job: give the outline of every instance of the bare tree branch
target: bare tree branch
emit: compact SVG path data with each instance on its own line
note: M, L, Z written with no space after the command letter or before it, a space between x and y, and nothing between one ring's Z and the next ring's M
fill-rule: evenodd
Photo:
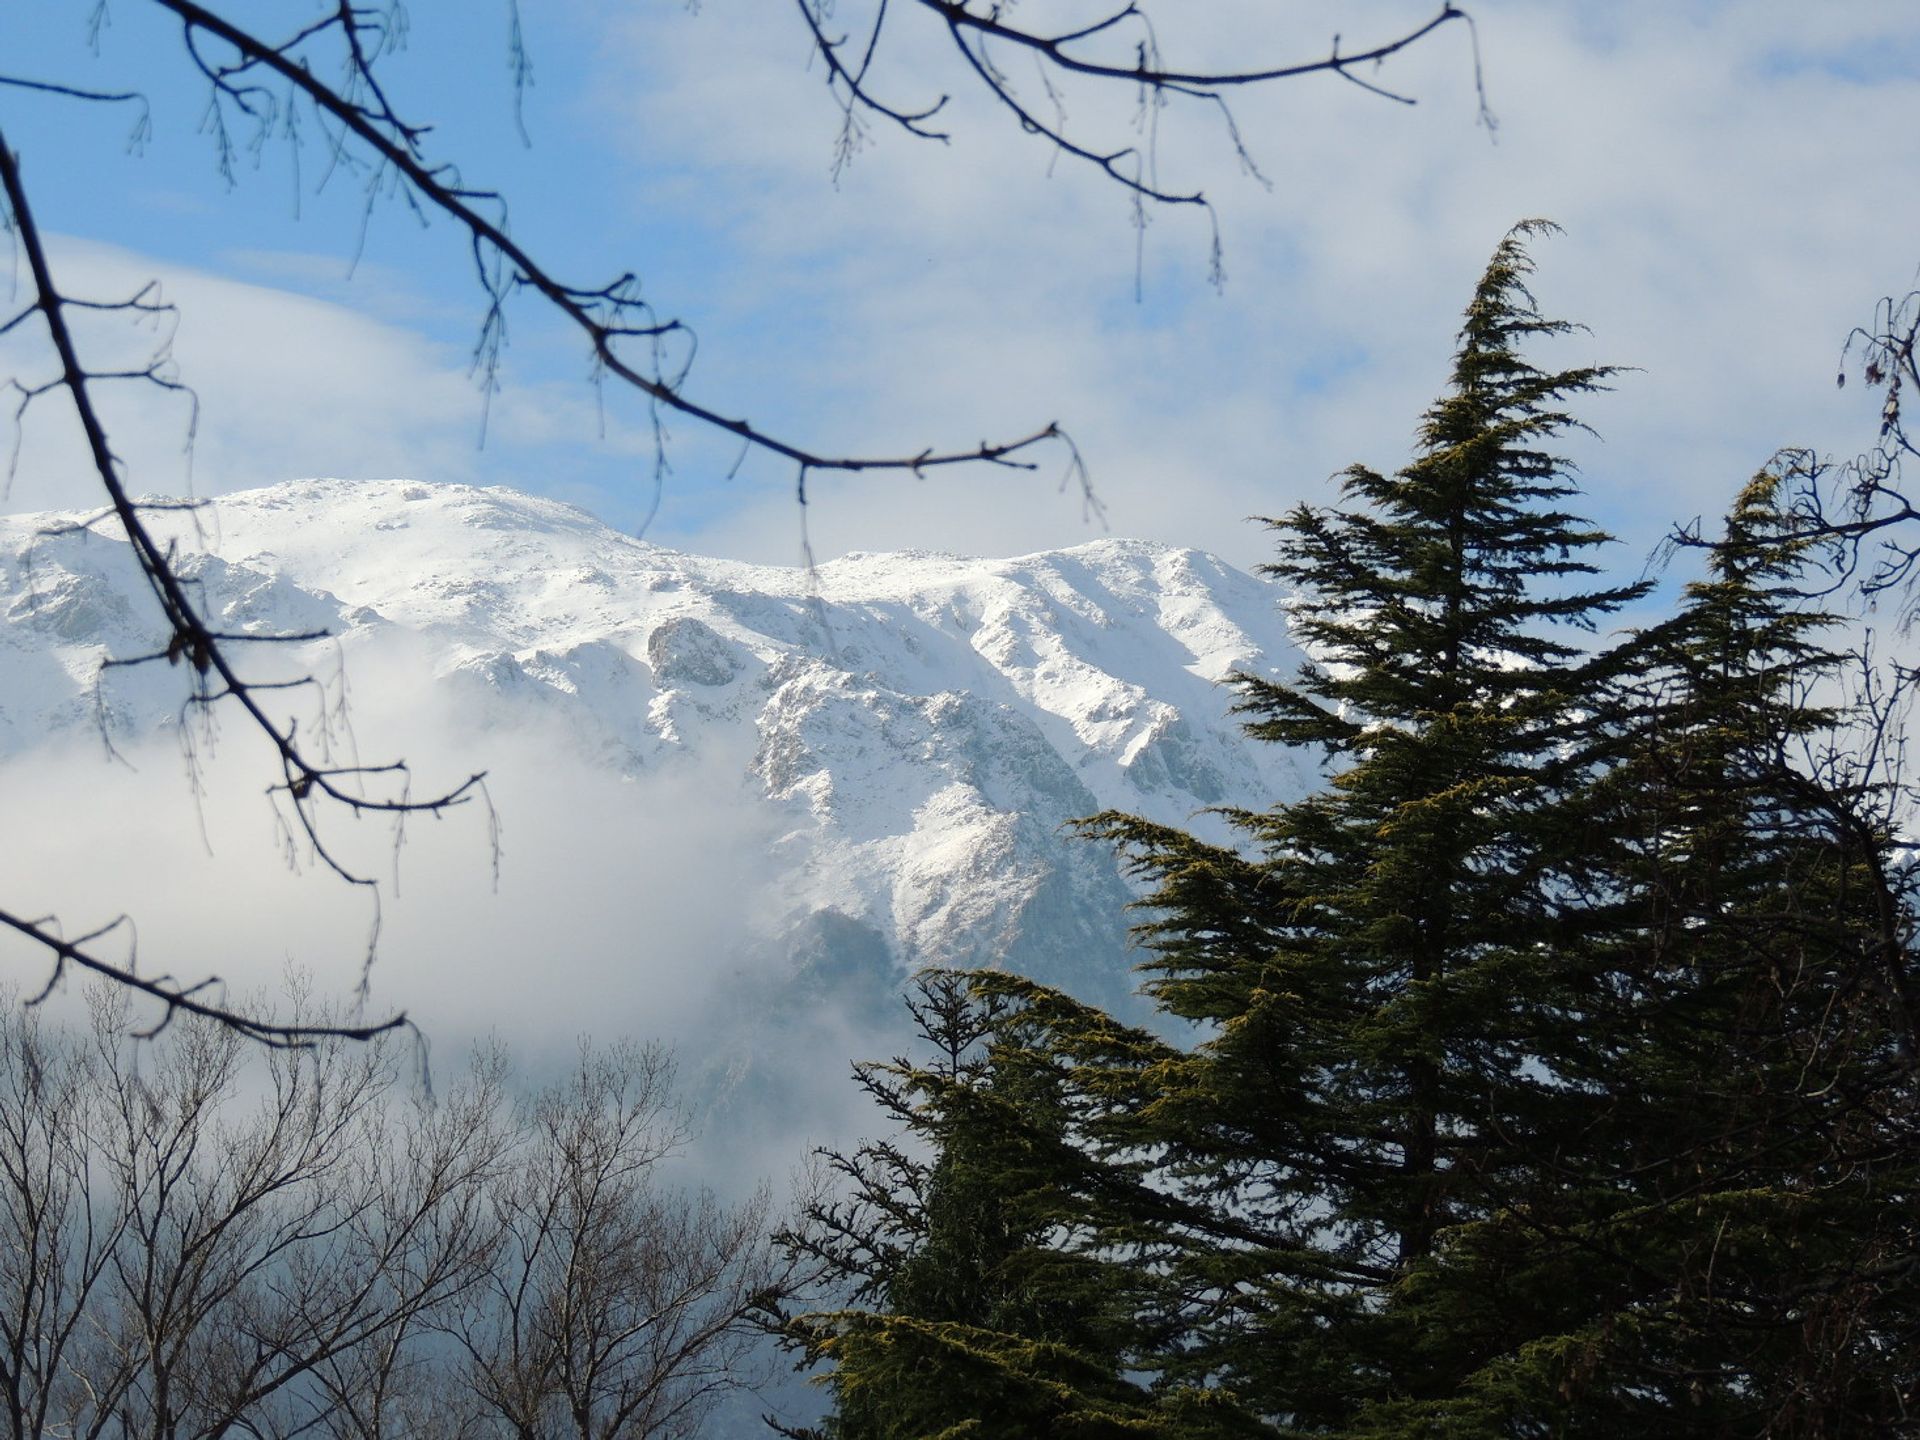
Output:
M1025 133L1041 137L1067 156L1088 164L1140 200L1168 206L1208 206L1202 192L1168 188L1143 177L1152 166L1131 144L1110 148L1070 139L1063 120L1045 122L1022 100L986 52L988 41L1024 51L1034 57L1045 89L1058 110L1057 74L1137 87L1143 111L1150 112L1169 96L1207 102L1222 112L1234 150L1248 169L1254 168L1222 91L1249 88L1317 75L1332 75L1397 104L1416 102L1358 73L1377 68L1453 21L1472 21L1466 11L1448 2L1425 21L1390 39L1343 52L1336 34L1324 57L1244 68L1186 68L1165 64L1145 4L1132 0L1090 23L1054 33L1015 22L1009 6L962 0L903 0L904 5L936 18L968 68ZM855 116L865 110L920 138L946 141L948 134L927 124L949 104L947 94L917 108L881 100L869 79L870 64L890 19L888 3L878 3L864 33L858 65L841 58L853 35L830 36L825 25L831 8L821 0L795 0L842 109L843 123L835 169L843 167L864 136Z
M1056 422L1017 439L901 456L833 455L783 439L746 420L729 417L682 394L679 377L645 373L616 348L621 339L657 340L686 330L682 321L655 321L649 306L637 298L631 274L599 287L572 286L557 279L508 233L500 195L464 185L454 167L427 162L422 144L426 129L400 121L379 96L367 104L324 82L292 52L316 34L336 27L349 36L367 25L366 12L348 6L279 47L268 43L191 0L152 0L181 19L190 52L215 91L250 116L261 117L272 96L240 78L258 70L275 75L373 153L377 161L405 182L414 200L451 218L469 232L476 269L490 302L479 349L483 370L497 338L506 300L523 288L539 294L588 338L596 366L658 404L797 464L804 471L921 471L974 463L1033 470L1024 453L1064 435ZM227 45L238 58L223 64L208 60L199 41L203 35ZM372 85L370 68L355 58L350 73ZM489 217L480 206L499 206L502 218Z
M161 1019L142 1033L149 1037L160 1033L178 1013L213 1021L249 1039L277 1049L304 1048L326 1038L364 1040L395 1030L412 1027L404 1013L367 1025L317 1025L283 1024L236 1010L199 997L218 990L223 983L213 975L187 985L167 975L151 976L140 975L131 963L113 962L83 947L86 942L120 926L120 921L79 941L68 941L55 932L49 919L27 919L0 909L0 923L41 947L53 956L53 969L44 988L27 1002L31 1004L47 997L61 981L68 966L81 969L159 1002L163 1009Z
M58 362L58 379L34 388L13 382L22 395L21 407L59 388L72 400L94 471L168 628L167 644L155 653L122 659L121 664L169 663L189 666L193 701L205 705L231 700L276 750L282 777L268 792L286 795L291 813L316 856L347 883L374 891L375 881L352 870L327 846L318 829L317 805L327 799L355 814L441 813L484 794L484 776L477 773L449 791L418 800L409 793L410 772L405 764L335 766L310 757L297 738L295 723L272 717L258 691L278 687L258 684L242 674L226 648L235 637L212 628L190 595L170 553L147 526L143 504L130 497L92 397L92 386L104 379L136 378L170 389L181 388L153 364L140 371L90 371L81 360L64 312L68 303L56 285L45 244L24 188L17 158L0 131L0 192L34 286L34 303L21 314L39 313ZM256 1039L278 1043L304 1043L312 1035L249 1018L193 998L208 982L147 981L75 948L42 927L9 915L5 923L53 953L56 974L69 963L111 976L175 1009L220 1020ZM153 312L150 290L118 304L81 302L85 308ZM346 1027L337 1033L374 1034L406 1023L402 1016L368 1027ZM362 787L369 778L397 781L393 794L369 794ZM248 636L257 640L298 640L304 636Z

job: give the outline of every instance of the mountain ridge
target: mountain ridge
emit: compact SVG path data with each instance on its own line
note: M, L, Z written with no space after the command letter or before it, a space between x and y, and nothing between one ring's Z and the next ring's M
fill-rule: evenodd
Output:
M420 695L453 705L478 759L501 730L553 721L612 781L698 764L717 804L747 803L767 820L770 874L757 930L803 971L831 931L830 951L890 956L893 976L923 964L1002 964L1104 999L1125 983L1125 886L1112 857L1062 834L1064 822L1106 808L1208 829L1204 808L1225 802L1262 806L1306 788L1305 762L1239 736L1220 682L1237 668L1270 674L1297 663L1276 589L1200 551L1114 538L999 560L926 552L846 554L807 571L689 555L618 533L572 505L510 490L406 481L307 480L220 496L198 515L160 516L217 625L244 631L330 629L331 641L247 650L267 666L347 665L402 638L416 649ZM125 542L72 529L81 516L0 518L0 761L97 722L119 737L159 734L179 718L182 679L161 665L99 678L99 660L162 643Z

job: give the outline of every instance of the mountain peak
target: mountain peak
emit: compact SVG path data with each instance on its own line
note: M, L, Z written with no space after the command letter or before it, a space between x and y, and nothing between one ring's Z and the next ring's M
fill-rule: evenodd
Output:
M900 966L991 962L1079 985L1090 965L1123 975L1124 886L1110 856L1066 838L1064 821L1112 807L1179 824L1221 801L1260 806L1304 788L1297 759L1241 737L1219 683L1236 669L1269 674L1298 664L1273 588L1202 552L1114 537L1015 558L977 559L927 552L851 553L807 571L684 554L619 533L574 506L502 487L310 478L223 496L194 514L166 517L205 602L224 629L329 630L349 672L398 644L412 647L407 709L453 702L474 769L486 767L489 735L553 724L613 779L699 767L765 813L772 846L766 941L803 954L828 911ZM124 541L49 532L78 517L40 515L1 520L0 756L89 723L99 660L152 644L155 624ZM181 677L160 666L117 675L105 693L123 739L176 723Z

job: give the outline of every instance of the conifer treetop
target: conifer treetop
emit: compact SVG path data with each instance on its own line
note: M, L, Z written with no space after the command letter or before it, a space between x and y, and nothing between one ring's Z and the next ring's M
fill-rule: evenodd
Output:
M1341 509L1302 505L1268 525L1282 534L1282 556L1261 570L1297 587L1293 624L1314 659L1292 687L1241 676L1242 710L1257 717L1250 728L1260 738L1344 748L1365 724L1412 721L1535 689L1580 652L1549 633L1556 627L1594 628L1596 619L1646 592L1644 584L1571 590L1556 584L1597 573L1587 554L1613 538L1564 507L1577 490L1571 461L1551 447L1554 436L1584 426L1565 407L1571 396L1604 389L1619 367L1593 365L1546 371L1520 353L1524 342L1574 333L1582 327L1543 316L1527 283L1534 267L1526 242L1558 231L1550 222L1526 219L1506 233L1479 281L1462 323L1446 391L1422 416L1412 461L1390 477L1359 463L1341 473Z

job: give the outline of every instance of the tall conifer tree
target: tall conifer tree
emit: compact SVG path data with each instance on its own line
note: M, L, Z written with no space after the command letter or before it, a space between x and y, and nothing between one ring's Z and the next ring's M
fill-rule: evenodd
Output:
M1606 383L1605 368L1538 369L1521 348L1567 333L1528 294L1530 222L1504 238L1468 306L1448 390L1426 413L1414 461L1392 476L1351 468L1337 510L1302 507L1274 525L1308 663L1291 684L1240 676L1240 707L1255 738L1321 749L1330 774L1322 793L1264 812L1230 811L1236 846L1115 813L1085 821L1146 879L1146 993L1201 1038L1175 1046L1018 977L981 973L942 1000L979 1060L868 1071L868 1086L933 1153L928 1167L882 1147L853 1171L881 1218L841 1226L865 1247L874 1313L814 1317L811 1353L837 1362L838 1436L1147 1435L1182 1440L1251 1436L1735 1436L1920 1432L1920 986L1912 970L1915 871L1894 830L1874 736L1850 745L1848 712L1813 703L1838 663L1796 589L1808 561L1770 473L1743 492L1708 568L1671 621L1609 647L1569 638L1644 592L1592 584L1591 551L1607 538L1568 511L1574 487L1552 444L1574 422L1566 402Z
M1676 617L1642 636L1611 698L1616 759L1571 806L1565 893L1582 898L1546 960L1553 982L1532 1021L1539 1114L1503 1208L1453 1235L1450 1253L1420 1280L1422 1298L1451 1331L1504 1335L1504 1348L1443 1412L1488 1434L1813 1435L1895 1433L1917 1399L1916 1277L1913 1012L1907 999L1912 907L1887 819L1885 776L1852 711L1832 708L1841 659L1824 640L1830 619L1806 605L1807 545L1780 506L1781 474L1770 470L1746 487Z
M1539 369L1521 350L1573 328L1540 316L1528 290L1526 241L1549 227L1528 222L1502 240L1467 309L1447 393L1426 412L1414 461L1391 477L1356 465L1344 475L1342 509L1300 508L1276 523L1282 556L1268 571L1295 586L1294 625L1311 659L1292 684L1240 677L1241 704L1256 738L1324 750L1333 774L1323 794L1264 813L1235 813L1245 851L1205 845L1185 833L1121 815L1098 816L1088 830L1119 844L1151 887L1147 992L1165 1010L1206 1027L1207 1039L1147 1077L1160 1094L1130 1119L1138 1144L1165 1155L1177 1188L1206 1206L1169 1278L1191 1330L1164 1359L1167 1383L1226 1390L1251 1414L1306 1431L1352 1424L1376 1401L1444 1393L1470 1358L1422 1325L1397 1294L1450 1228L1486 1215L1527 1087L1528 1039L1512 1025L1514 995L1538 984L1537 953L1553 922L1534 855L1590 718L1581 706L1599 668L1564 636L1636 597L1638 587L1582 588L1604 535L1565 510L1575 488L1552 442L1574 423L1565 403L1606 383L1606 368Z

